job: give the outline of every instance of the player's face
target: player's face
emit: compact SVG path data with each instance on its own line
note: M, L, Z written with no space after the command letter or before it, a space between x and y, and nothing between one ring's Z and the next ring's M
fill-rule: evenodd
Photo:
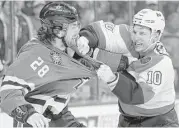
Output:
M135 50L138 52L142 52L146 50L151 44L152 43L151 38L151 30L150 28L138 25L134 25L132 33L132 37L134 44Z
M64 38L66 42L69 47L72 45L76 45L76 43L75 43L77 39L78 37L79 39L79 33L81 26L79 22L77 21L75 22L74 22L70 24L69 24L67 29L65 38Z

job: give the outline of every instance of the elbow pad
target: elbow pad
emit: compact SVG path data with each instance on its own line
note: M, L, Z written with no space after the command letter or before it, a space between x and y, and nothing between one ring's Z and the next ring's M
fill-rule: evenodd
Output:
M10 116L14 118L16 120L22 123L26 123L29 116L30 117L32 114L37 113L32 105L28 104L24 105L19 106L12 111Z

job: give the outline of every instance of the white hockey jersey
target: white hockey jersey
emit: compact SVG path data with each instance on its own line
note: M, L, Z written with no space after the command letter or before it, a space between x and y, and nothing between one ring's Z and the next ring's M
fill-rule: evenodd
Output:
M125 72L123 73L119 73L119 78L118 83L112 90L113 93L118 97L121 110L121 112L127 114L131 116L154 116L163 114L171 110L174 106L175 99L174 78L174 71L173 67L172 62L168 55L165 55L159 51L158 52L157 46L153 53L152 52L146 56L138 60L133 62L128 69L129 73Z

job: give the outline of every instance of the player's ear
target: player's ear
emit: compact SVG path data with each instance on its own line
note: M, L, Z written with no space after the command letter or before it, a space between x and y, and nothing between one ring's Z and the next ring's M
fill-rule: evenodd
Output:
M158 32L153 32L152 35L154 42L157 42L159 39L160 31L156 31Z

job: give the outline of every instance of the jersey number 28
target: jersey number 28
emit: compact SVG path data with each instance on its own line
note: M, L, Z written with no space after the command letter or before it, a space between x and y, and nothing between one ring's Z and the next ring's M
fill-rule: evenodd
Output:
M37 67L41 68L37 71L39 77L43 77L49 70L49 67L48 66L43 64L44 62L41 57L38 57L36 61L35 61L30 65L33 70L35 71L39 68Z

